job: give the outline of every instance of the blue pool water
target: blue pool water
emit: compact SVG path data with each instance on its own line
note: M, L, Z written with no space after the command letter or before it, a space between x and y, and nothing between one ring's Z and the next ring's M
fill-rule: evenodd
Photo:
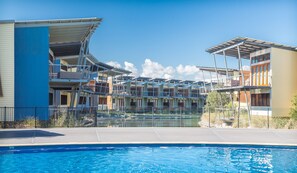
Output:
M162 145L79 145L57 146L21 147L0 148L0 173L9 172L108 172L112 173L117 172L214 172L297 172L297 147L255 146L237 145L167 145Z

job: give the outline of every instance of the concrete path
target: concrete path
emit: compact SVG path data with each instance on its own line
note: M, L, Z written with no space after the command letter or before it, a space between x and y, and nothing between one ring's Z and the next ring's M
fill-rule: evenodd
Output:
M202 143L211 144L215 143L220 144L244 144L267 145L290 145L297 146L297 130L249 129L198 128L51 128L47 129L4 129L0 130L0 146L38 145L72 144L115 144L140 143L138 144L147 143L175 143L179 144L186 143L190 143L197 144Z

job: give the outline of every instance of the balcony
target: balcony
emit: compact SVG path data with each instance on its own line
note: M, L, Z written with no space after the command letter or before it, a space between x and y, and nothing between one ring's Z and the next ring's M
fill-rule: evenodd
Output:
M270 88L270 80L264 80L264 78L260 78L263 79L260 81L268 81L268 84L267 84L263 82L257 84L253 84L249 75L246 76L245 74L244 78L244 82L242 79L243 78L242 75L236 75L238 76L233 76L226 78L227 77L220 78L217 82L217 80L212 82L215 82L215 86L214 84L212 90L221 90L238 89L242 88L251 89L266 88Z
M49 79L52 80L62 80L66 81L77 80L86 80L90 79L90 66L86 65L66 65L54 64L50 64L49 67Z
M143 96L150 97L159 97L159 96L158 92L149 91L147 92L143 92Z
M160 94L160 98L161 97L169 98L174 96L174 93L172 92L161 92Z

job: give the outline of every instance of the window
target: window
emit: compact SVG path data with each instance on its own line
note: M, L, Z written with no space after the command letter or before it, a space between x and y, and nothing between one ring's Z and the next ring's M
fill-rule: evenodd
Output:
M251 106L270 106L270 95L269 93L265 93L263 94L252 94L251 97Z
M264 71L263 69L264 74L264 78L263 85L267 85L267 79L266 81L267 77L267 67L268 66L264 65Z
M67 95L61 95L61 105L67 105Z
M136 107L136 102L132 101L130 102L130 106L135 107Z
M252 64L259 63L260 62L270 60L270 53L266 53L268 54L261 55L254 57L252 57L251 65Z
M49 93L49 105L53 105L53 93Z
M80 97L79 102L79 104L86 104L86 97Z
M103 98L99 97L99 102L100 106L102 104L107 104L107 98Z
M259 84L258 83L258 67L255 67L255 85Z
M259 69L260 74L259 79L260 79L259 84L262 85L263 83L263 75L262 66L260 66L260 71Z

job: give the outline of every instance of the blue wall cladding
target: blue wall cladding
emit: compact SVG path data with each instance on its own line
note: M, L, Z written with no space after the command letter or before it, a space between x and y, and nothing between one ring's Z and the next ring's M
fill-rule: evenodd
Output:
M48 59L49 55L49 31L48 27L35 27L29 28L16 28L15 31L15 108L15 119L20 120L25 118L29 116L37 116L41 120L48 120L48 109L38 109L38 111L33 110L32 108L37 107L48 107L49 99L49 63ZM32 107L25 109L23 107Z

